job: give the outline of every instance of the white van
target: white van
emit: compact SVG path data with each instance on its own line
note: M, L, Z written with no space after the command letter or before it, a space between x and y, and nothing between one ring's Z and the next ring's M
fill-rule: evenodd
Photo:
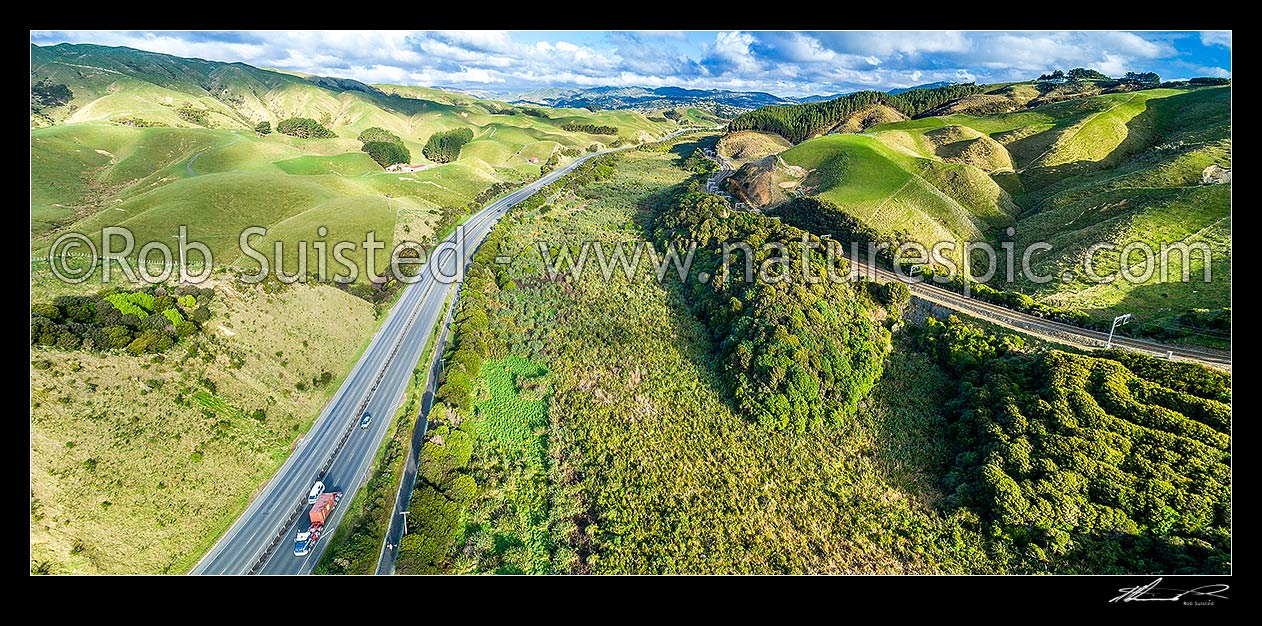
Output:
M307 501L308 505L314 504L320 495L324 492L325 488L323 482L317 481L310 490Z

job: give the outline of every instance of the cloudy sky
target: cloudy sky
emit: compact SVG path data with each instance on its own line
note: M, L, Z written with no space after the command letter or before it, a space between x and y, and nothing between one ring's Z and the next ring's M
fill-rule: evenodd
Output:
M454 87L508 93L543 87L634 86L674 86L764 91L789 96L912 86L937 81L997 82L1028 79L1053 68L1091 67L1113 76L1129 71L1155 71L1165 79L1231 75L1231 32L991 32L945 31L920 32L674 31L388 31L142 32L32 31L32 42L41 45L67 42L125 46L177 55L357 79L365 82Z

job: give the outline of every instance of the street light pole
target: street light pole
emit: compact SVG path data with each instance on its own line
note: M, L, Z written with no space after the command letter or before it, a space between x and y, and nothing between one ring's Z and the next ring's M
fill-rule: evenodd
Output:
M407 516L410 511L403 511L399 513L403 518L403 534L406 535L408 531L407 530Z
M1116 326L1128 324L1132 316L1131 314L1125 314L1114 318L1111 327L1108 341L1106 344L1106 349L1110 349Z

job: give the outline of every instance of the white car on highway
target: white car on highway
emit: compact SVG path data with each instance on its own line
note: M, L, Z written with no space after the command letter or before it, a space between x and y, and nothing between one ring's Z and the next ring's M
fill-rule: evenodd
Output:
M324 492L325 486L322 481L316 481L309 493L307 500L308 505L314 504L319 496Z

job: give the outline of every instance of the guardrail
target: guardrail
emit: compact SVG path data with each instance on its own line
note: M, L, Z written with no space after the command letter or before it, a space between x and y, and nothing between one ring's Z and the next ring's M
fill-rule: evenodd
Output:
M353 414L353 419L349 421L333 450L328 456L316 476L315 481L323 480L353 432L358 421L370 402L402 345L411 327L422 308L418 303L411 313L398 338L369 389L364 399ZM288 536L288 531L306 507L305 498L291 513L286 522L272 539L250 568L248 574L257 574L268 561L278 545ZM426 296L435 284L431 281L420 298L420 302L424 302Z

